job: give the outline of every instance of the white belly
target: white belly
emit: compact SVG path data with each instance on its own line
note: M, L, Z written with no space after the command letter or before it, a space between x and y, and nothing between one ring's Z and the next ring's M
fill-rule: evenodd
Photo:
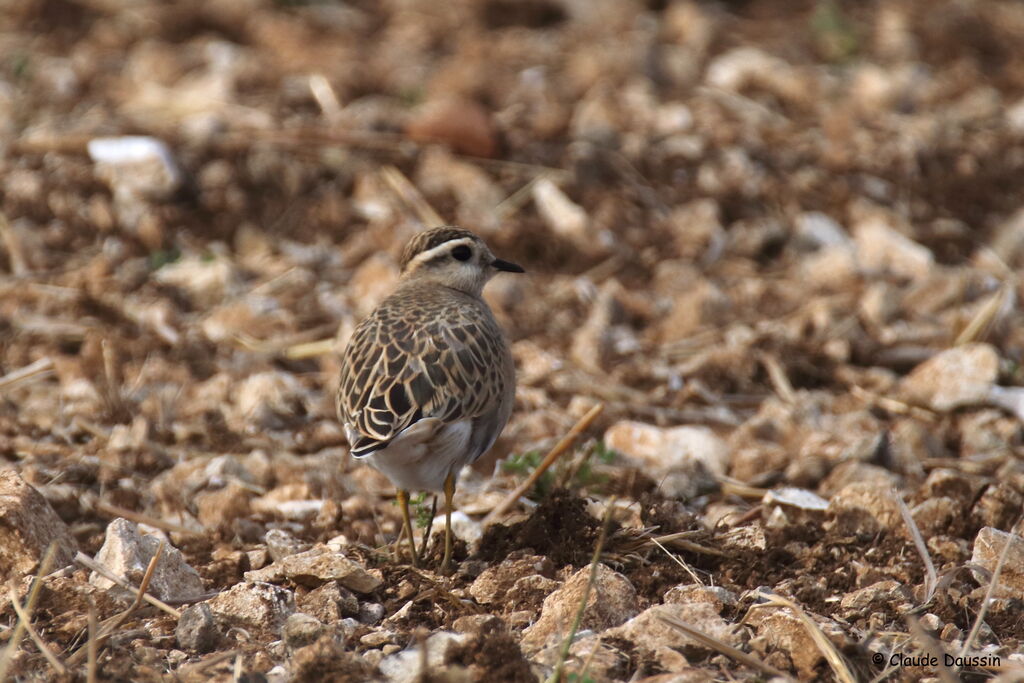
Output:
M457 474L467 464L477 457L477 453L471 452L472 423L468 419L446 424L435 418L424 418L397 435L388 446L360 458L385 475L397 488L405 490L439 492L443 491L445 478L451 473Z

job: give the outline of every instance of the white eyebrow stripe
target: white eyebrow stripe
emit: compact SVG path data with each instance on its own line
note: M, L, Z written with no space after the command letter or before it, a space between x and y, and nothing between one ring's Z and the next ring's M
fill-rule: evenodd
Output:
M449 250L454 246L462 245L471 246L475 245L475 240L470 237L464 237L446 241L439 245L416 255L409 263L407 268L410 269L434 258L444 252Z

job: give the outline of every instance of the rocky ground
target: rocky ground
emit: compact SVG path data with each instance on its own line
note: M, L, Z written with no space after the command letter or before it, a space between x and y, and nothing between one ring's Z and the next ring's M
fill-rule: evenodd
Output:
M692 681L790 677L807 680L1020 679L1024 670L1024 441L1024 331L1019 273L1024 258L1024 4L992 0L770 1L501 0L414 2L7 0L0 11L0 552L1 679L286 680ZM391 554L400 519L388 480L351 459L333 407L341 349L356 323L394 284L400 247L414 231L445 222L472 228L529 275L495 279L486 295L512 340L519 376L515 415L493 452L463 475L456 499L457 571L440 575L437 535L418 569ZM598 405L604 410L546 475L492 524L483 521L579 419ZM418 522L430 521L430 500L416 501Z

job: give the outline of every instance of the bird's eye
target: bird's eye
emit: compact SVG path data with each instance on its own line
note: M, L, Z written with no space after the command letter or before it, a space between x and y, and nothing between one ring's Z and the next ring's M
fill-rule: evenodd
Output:
M471 249L465 245L459 245L452 249L451 253L453 258L460 261L468 261L472 255Z

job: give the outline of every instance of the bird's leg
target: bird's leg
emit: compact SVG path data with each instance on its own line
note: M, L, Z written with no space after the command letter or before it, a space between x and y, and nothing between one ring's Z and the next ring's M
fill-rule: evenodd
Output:
M399 489L397 493L397 498L403 518L404 524L404 532L408 541L411 554L411 562L414 567L418 565L418 557L416 550L413 534L409 506L409 493L405 490ZM401 536L397 541L401 542Z
M453 507L453 497L455 489L455 474L451 471L444 482L445 505L445 550L441 568L441 573L445 574L449 573L453 546L453 542L451 524L451 519Z
M438 500L437 495L434 495L433 498L430 521L422 540L419 555L422 557L426 557L426 551L428 542L432 531L434 519L436 515L437 504Z

